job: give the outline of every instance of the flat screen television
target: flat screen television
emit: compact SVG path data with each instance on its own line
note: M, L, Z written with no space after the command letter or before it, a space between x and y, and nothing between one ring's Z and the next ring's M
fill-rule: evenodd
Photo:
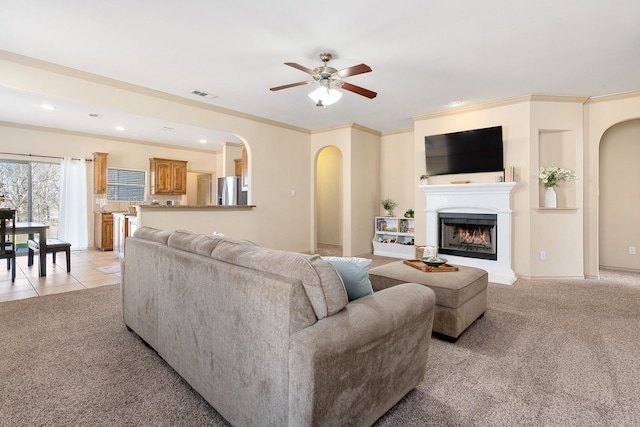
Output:
M429 136L425 136L426 172L428 176L451 174L504 171L503 156L502 126Z

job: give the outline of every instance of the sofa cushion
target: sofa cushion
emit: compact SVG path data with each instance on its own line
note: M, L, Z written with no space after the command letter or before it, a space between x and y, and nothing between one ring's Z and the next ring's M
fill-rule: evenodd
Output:
M166 245L168 241L169 237L172 233L171 231L162 230L150 227L142 226L137 228L133 235L138 238L159 243Z
M211 257L225 262L298 280L302 283L317 318L321 319L336 313L344 308L348 302L346 292L340 277L333 266L316 255L306 255L298 253L282 251L253 246L224 239L214 248Z
M198 254L209 257L215 247L222 239L221 237L217 237L199 234L195 234L191 232L182 230L175 230L170 236L167 243L169 247L171 247L185 251Z
M369 269L373 260L363 258L351 257L329 257L325 256L321 258L330 263L335 267L343 282L348 296L348 300L351 301L373 293L372 285L369 279Z

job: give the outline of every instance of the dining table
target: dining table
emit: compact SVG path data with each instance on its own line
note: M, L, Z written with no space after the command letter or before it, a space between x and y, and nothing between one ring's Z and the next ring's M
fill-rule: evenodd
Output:
M46 245L47 235L46 235L49 225L36 222L16 222L15 231L16 235L28 235L28 239L33 239L35 234L38 234L39 252L39 276L42 277L46 276Z

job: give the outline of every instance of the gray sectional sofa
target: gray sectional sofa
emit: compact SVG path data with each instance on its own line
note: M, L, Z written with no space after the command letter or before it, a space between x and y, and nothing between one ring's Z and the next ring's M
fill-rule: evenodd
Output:
M148 344L226 419L235 426L302 426L371 425L423 379L432 328L435 300L434 291L419 284L403 284L348 302L343 282L333 266L318 256L272 250L234 239L141 227L126 242L126 253L122 263L122 302L124 323Z

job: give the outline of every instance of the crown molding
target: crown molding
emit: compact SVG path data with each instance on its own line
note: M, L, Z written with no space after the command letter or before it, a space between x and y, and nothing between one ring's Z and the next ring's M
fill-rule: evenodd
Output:
M392 131L384 132L380 135L383 136L390 136L408 133L412 133L414 132L414 128L407 128L405 129L398 130Z
M309 130L260 117L209 104L141 86L83 71L6 51L0 49L0 59L64 76L123 90L130 92L205 110L253 121L268 125L279 127L285 129L310 134Z
M474 105L466 107L452 109L452 110L436 112L412 117L414 122L427 119L449 116L471 112L521 103L532 102L555 102L578 103L584 104L589 101L590 97L554 95L526 95L523 96Z
M635 98L640 97L640 90L626 92L615 94L592 97L587 101L588 104L592 104L602 102L606 102L620 100Z
M382 136L381 132L355 123L349 123L321 129L313 130L310 132L312 135L345 129L352 129L361 131L372 134L376 136Z

